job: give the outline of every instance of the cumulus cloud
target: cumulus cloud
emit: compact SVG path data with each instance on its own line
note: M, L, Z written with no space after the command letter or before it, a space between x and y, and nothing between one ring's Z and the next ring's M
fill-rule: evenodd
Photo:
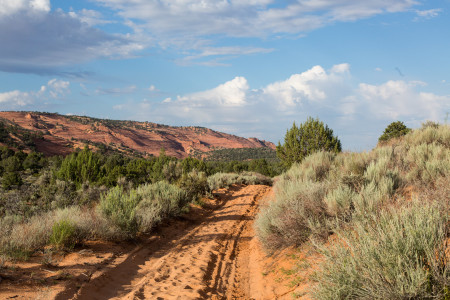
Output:
M249 88L247 81L244 77L235 77L234 79L222 84L217 87L213 89L184 96L179 96L177 100L180 104L184 103L192 105L196 107L211 106L211 105L218 106L242 106L246 104L246 94Z
M438 120L445 105L449 106L450 97L446 96L441 96L429 93L418 91L417 88L426 85L422 82L415 81L407 82L401 81L389 81L380 85L373 85L361 83L356 93L360 96L361 103L368 106L368 112L380 118L391 119L408 118L412 117L420 119L428 119Z
M10 110L17 109L32 105L38 102L47 101L53 99L57 100L64 99L66 95L70 93L70 82L57 79L52 79L45 85L41 86L39 90L35 91L26 91L26 92L17 90L0 93L0 102L2 105L2 109L6 110Z
M50 0L0 0L0 61L0 71L14 72L37 73L41 74L56 73L55 68L87 61L97 58L105 58L126 57L143 48L142 44L125 35L112 35L91 26L95 17L90 11L82 11L82 16L66 13L60 10L50 11Z
M282 138L285 130L291 126L293 121L302 122L309 116L318 117L334 129L341 139L345 149L362 150L360 145L366 149L373 147L383 129L392 121L401 120L413 128L428 119L442 121L450 107L450 96L433 94L426 91L426 83L418 81L389 81L377 85L365 83L354 84L355 79L351 77L349 64L339 64L327 69L321 66L315 66L307 70L292 75L287 79L272 83L258 89L251 89L245 77L237 77L214 88L196 93L167 98L159 103L153 103L150 109L146 109L147 102L128 103L119 107L128 115L140 120L150 120L175 125L198 125L218 129L227 128L227 132L247 136L255 136L276 142Z

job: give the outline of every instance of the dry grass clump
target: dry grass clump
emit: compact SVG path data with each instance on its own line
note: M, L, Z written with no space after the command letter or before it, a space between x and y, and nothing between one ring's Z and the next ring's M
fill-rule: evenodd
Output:
M80 242L85 239L101 238L110 240L124 239L124 234L116 230L109 221L98 215L95 211L89 210L83 210L79 207L74 206L63 209L59 209L34 217L27 221L22 220L21 218L9 216L5 217L0 220L0 225L2 229L2 234L0 237L0 253L8 257L18 259L26 259L37 250L41 250L47 245L51 245L56 249L70 249L74 247L76 243Z

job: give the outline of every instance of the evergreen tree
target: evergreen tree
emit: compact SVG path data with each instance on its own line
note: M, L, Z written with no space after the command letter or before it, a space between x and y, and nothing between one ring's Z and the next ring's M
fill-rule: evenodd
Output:
M12 186L18 186L22 185L23 182L21 177L19 173L17 172L13 172L9 171L11 172L6 172L3 176L2 181L2 185L5 190L9 190Z
M24 160L22 165L24 169L29 169L33 172L31 173L37 173L43 166L43 158L42 160L43 155L40 153L32 152L28 154L28 155Z
M404 123L400 121L395 121L397 122L393 122L387 126L383 133L379 138L379 142L385 142L393 138L395 138L406 135L411 129L407 127Z
M289 168L293 163L300 162L307 156L318 151L329 151L337 153L342 150L340 141L337 137L333 136L333 130L318 119L314 119L309 117L306 122L302 123L298 128L294 121L292 128L286 131L284 144L282 145L278 142L277 151L277 155L284 164Z

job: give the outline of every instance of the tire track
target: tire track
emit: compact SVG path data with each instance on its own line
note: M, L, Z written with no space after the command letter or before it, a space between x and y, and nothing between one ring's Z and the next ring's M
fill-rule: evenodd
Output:
M220 195L217 205L211 213L201 216L197 225L191 225L187 222L165 228L159 238L154 239L134 251L120 261L113 263L108 270L101 275L82 286L75 295L63 299L217 299L230 299L242 294L244 289L240 287L240 276L235 276L246 272L237 272L239 268L237 264L241 242L251 239L246 229L252 224L257 208L257 202L271 189L266 186L246 186L244 187L234 187Z

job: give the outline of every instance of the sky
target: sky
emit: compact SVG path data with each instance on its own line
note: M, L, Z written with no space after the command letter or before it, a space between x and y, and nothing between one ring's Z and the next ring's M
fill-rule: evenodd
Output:
M305 121L310 116L319 119L329 126L340 139L345 150L360 151L373 149L387 124L398 120L415 129L428 120L445 123L450 109L450 0L210 0L0 0L0 111L44 111L112 119L146 121L175 126L201 126L245 137L255 137L276 143L283 142L286 130Z

